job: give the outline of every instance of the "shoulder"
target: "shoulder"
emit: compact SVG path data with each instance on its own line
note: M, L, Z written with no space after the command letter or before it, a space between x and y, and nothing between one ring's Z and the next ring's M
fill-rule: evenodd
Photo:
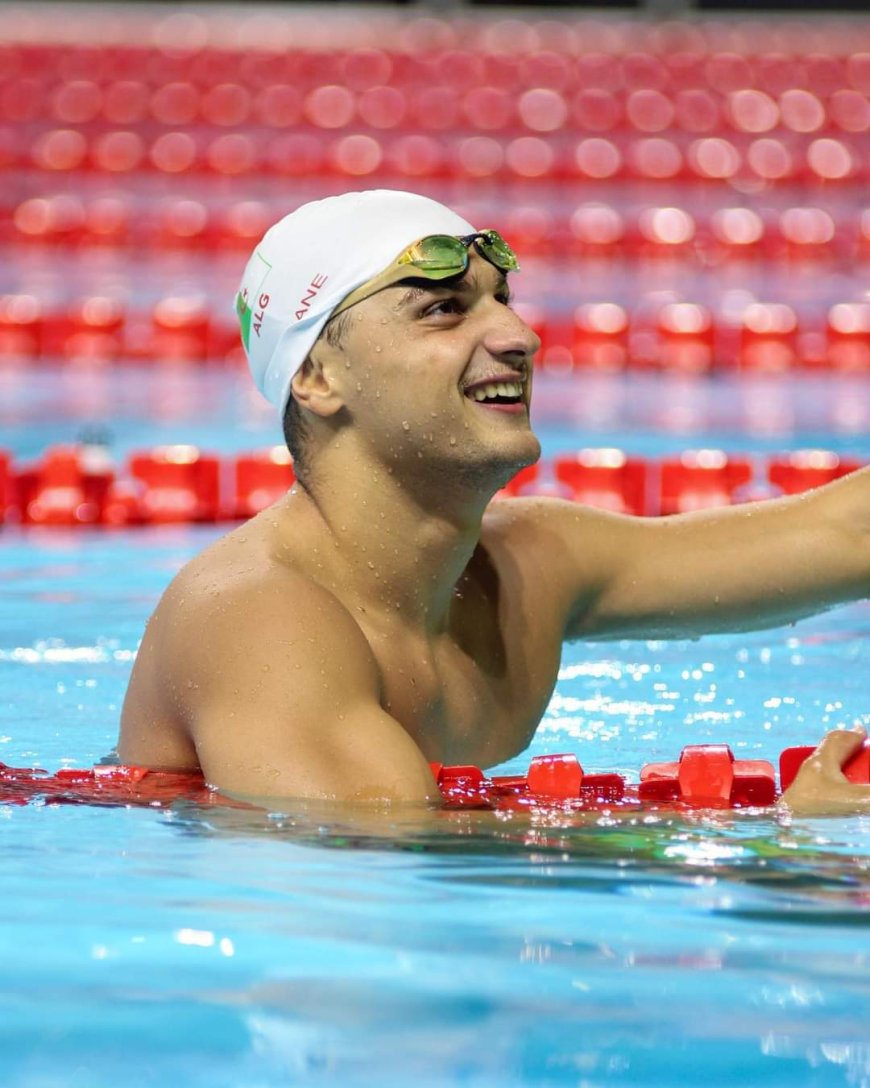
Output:
M651 520L594 508L567 500L545 497L529 497L494 500L486 510L482 538L495 545L516 549L530 561L558 563L569 555L574 566L582 554L585 563L608 566L638 544Z
M165 593L148 629L163 643L163 652L170 668L183 661L187 667L212 673L219 661L231 661L234 670L245 670L251 661L261 668L270 666L270 662L337 651L354 656L373 668L374 660L360 626L336 596L294 564L282 560L259 539L247 537L238 529L193 558L175 577Z

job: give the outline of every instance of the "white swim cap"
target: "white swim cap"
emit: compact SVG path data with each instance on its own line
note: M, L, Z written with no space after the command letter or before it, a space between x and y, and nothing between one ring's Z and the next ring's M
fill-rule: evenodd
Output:
M430 234L467 235L476 228L445 206L429 198L402 191L372 190L339 195L305 204L270 228L257 246L246 267L236 302L244 345L255 382L262 393L283 413L289 397L292 378L304 361L334 309L351 292L388 267L407 246Z

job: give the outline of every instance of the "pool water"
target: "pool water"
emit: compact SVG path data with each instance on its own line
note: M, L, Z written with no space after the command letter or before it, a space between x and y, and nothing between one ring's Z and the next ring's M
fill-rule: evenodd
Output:
M463 812L430 815L298 803L274 813L186 805L166 810L58 806L0 807L4 844L0 909L0 1084L32 1088L170 1085L276 1088L280 1085L487 1086L870 1085L868 950L870 819L791 820L759 812L569 816L552 810L533 816ZM870 605L859 602L785 629L687 642L578 643L567 648L556 693L530 750L501 769L521 771L536 754L573 750L588 769L637 774L642 763L675 758L684 743L728 742L738 757L774 759L786 745L811 742L835 725L868 724ZM129 672L145 620L174 571L223 529L200 527L112 532L7 529L0 536L0 760L10 765L87 766L110 749ZM111 426L114 452L147 442L192 440L224 453L272 441L272 422L233 373L148 375L149 402L136 401L136 375L108 375L77 389L70 370L29 383L6 374L2 444L24 458L86 426ZM679 386L704 442L760 451L810 444L869 455L854 389L793 384L778 389L779 424L758 432L746 422L772 387ZM661 412L675 407L674 389L660 383L575 386L570 413L556 381L539 383L545 451L614 443L648 454L700 443L663 426ZM633 412L591 412L603 396Z

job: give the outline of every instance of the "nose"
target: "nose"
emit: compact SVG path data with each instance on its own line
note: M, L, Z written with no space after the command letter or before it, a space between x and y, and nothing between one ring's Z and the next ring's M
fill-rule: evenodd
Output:
M500 358L513 359L521 357L523 361L530 361L541 347L541 340L537 334L514 309L492 298L484 341L484 345L492 355Z

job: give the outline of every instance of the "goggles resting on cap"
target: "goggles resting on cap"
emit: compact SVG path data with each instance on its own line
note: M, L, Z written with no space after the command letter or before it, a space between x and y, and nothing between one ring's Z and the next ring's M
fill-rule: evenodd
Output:
M347 295L332 313L333 317L376 293L405 279L419 276L436 281L464 274L469 265L471 245L485 259L500 271L506 273L518 270L519 266L516 256L508 244L496 230L489 229L463 236L456 236L439 234L426 236L405 249L388 268Z

